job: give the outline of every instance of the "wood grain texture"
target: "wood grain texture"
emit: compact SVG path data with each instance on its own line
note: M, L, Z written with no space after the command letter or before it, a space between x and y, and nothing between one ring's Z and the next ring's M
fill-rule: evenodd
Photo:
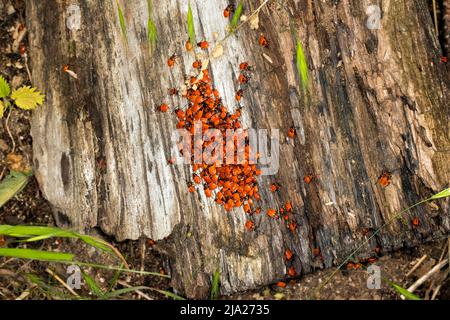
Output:
M158 113L155 108L164 101L173 106L184 106L184 101L167 97L167 89L181 84L185 75L189 75L194 58L185 52L187 1L168 0L154 5L152 16L158 30L158 47L151 52L147 39L147 0L120 1L127 27L127 39L122 36L116 1L28 1L27 8L34 85L44 90L47 96L46 106L35 112L32 127L36 174L43 192L55 207L55 215L59 224L85 230L98 226L119 240L146 237L161 240L157 248L171 256L174 285L190 297L203 297L207 295L212 272L220 267L222 293L231 293L284 279L287 269L282 255L288 247L295 253L294 267L303 274L338 263L364 239L363 230L380 226L398 211L446 187L450 181L449 152L449 75L446 67L439 64L440 50L425 0L382 0L381 30L368 30L366 10L371 1L272 1L259 13L260 27L257 31L244 27L225 41L225 55L211 61L210 68L214 82L229 109L237 108L234 97L239 62L248 61L257 67L244 99L243 125L255 128L280 129L279 170L277 176L260 178L262 208L278 208L289 200L293 202L298 229L292 233L282 223L262 215L255 217L256 232L245 231L246 214L241 209L227 213L200 192L191 195L186 188L192 174L189 167L167 165L172 145L170 137L176 123L173 115ZM420 219L421 225L414 229L409 218L384 229L360 255L371 256L376 245L381 245L383 252L417 244L446 235L450 229L449 201L444 199L433 206L425 205L411 211L411 215ZM214 32L220 40L226 33L227 21L222 14L226 0L191 0L198 40L207 39L214 46ZM309 68L310 95L301 93L295 62L295 46L298 38L302 41ZM75 2L81 7L82 29L73 33L66 28L66 7ZM376 181L384 169L394 172L391 185L383 189ZM175 68L168 70L166 60L174 52L180 55ZM270 40L270 49L264 49L257 44L261 32ZM298 135L294 142L284 137L291 125L297 128ZM281 184L282 192L273 195L268 188L274 180ZM78 82L61 71L67 65L78 74ZM318 176L313 183L305 184L303 178L307 173ZM313 256L313 248L320 248L323 259ZM107 161L105 170L98 165L101 160ZM246 1L246 14L250 7Z

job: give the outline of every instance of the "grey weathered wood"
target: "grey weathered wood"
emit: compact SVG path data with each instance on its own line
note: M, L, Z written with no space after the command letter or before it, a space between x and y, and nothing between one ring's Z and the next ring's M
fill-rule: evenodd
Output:
M280 170L276 176L259 179L264 208L277 208L289 200L293 201L298 227L294 234L281 223L263 215L256 217L257 231L249 232L244 230L245 214L241 209L228 213L200 193L189 194L186 186L191 174L189 168L167 165L171 145L170 135L176 124L173 115L155 112L156 106L165 101L174 106L183 105L181 100L167 98L167 89L182 84L184 74L190 74L193 57L185 53L187 1L156 1L152 16L158 29L159 40L156 50L150 53L147 40L147 0L121 1L127 26L127 41L121 36L116 1L28 1L27 8L34 84L47 94L47 105L35 112L32 126L36 174L43 192L54 206L58 223L85 230L96 226L120 240L147 237L160 240L159 248L171 256L174 285L191 297L206 296L212 272L219 266L221 270L222 293L229 293L270 283L285 277L284 249L291 248L295 254L294 266L303 273L338 263L364 238L363 229L379 227L398 211L447 186L450 180L449 159L449 69L438 62L441 54L425 0L382 0L381 30L368 30L365 9L372 1L272 1L260 14L260 29L255 31L245 27L225 41L225 55L210 62L214 81L228 107L236 108L234 96L239 61L248 61L257 67L244 100L243 123L254 128L277 128L281 129ZM377 244L387 251L447 235L450 229L449 202L443 199L434 206L424 205L413 210L411 215L420 218L421 225L416 228L400 221L382 231L361 255L369 256ZM192 1L198 40L205 38L214 46L214 33L224 37L228 21L221 15L228 2L224 0ZM310 98L301 95L295 63L295 46L297 37L303 42L310 71ZM82 12L82 28L75 33L66 28L66 7L77 2ZM383 169L393 171L392 184L385 189L376 183ZM174 51L181 55L175 68L168 70L166 60ZM285 140L285 133L294 124L299 134L295 142ZM270 40L270 49L263 49L256 43L261 32ZM272 195L267 188L276 179L282 186L282 193ZM66 64L79 75L75 81L61 70ZM312 173L318 176L312 184L305 184L302 177ZM323 261L313 256L312 249L321 248ZM98 164L104 158L107 168L102 171Z

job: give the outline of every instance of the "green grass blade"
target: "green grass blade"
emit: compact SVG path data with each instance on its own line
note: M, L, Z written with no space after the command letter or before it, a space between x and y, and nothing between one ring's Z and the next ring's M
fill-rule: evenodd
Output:
M296 62L297 69L300 79L302 87L303 90L306 91L308 87L308 68L303 48L302 44L300 40L297 40Z
M125 39L127 39L127 30L125 20L122 9L120 5L118 0L116 0L117 5L118 9L118 13L120 26L122 33L122 34Z
M434 195L430 198L430 200L434 200L442 198L449 197L450 195L450 188L448 188Z
M153 47L156 46L157 41L158 39L157 30L155 25L151 18L149 18L148 23L148 39L149 45Z
M93 278L88 274L86 272L82 271L82 275L85 282L89 289L96 297L100 298L104 298L105 294L104 293Z
M195 48L196 44L195 28L194 24L194 20L190 3L190 0L188 3L188 11L187 18L188 30L189 40L191 43L193 48Z
M180 296L168 291L152 288L147 288L149 289L160 293L166 296L167 297L173 298L175 300L186 300L186 299Z
M122 273L122 271L117 269L109 285L108 292L111 292L115 287L118 281L119 280ZM123 268L123 264L119 267L122 268Z
M26 185L28 181L29 177L22 173L12 171L0 184L0 208L22 190Z
M31 249L9 248L0 248L0 256L16 258L22 259L26 259L43 261L47 261L58 262L56 261L73 262L74 254L55 252L51 252Z
M220 282L220 271L218 268L213 274L211 289L210 298L212 300L217 300L218 296L219 296Z
M150 49L153 50L157 43L158 37L156 26L151 17L153 9L152 2L152 0L148 0L147 2L148 6L148 21L147 25L148 33L147 37L148 39Z
M231 30L234 30L237 26L241 15L243 10L243 1L240 1L236 9L231 22L230 27L231 25Z
M104 295L104 299L111 299L128 293L133 292L140 290L140 291L145 290L151 289L145 286L135 286L137 287L132 287L120 289L107 293Z
M92 246L109 253L113 253L113 251L106 242L100 239L90 236L78 234L78 233L54 227L38 226L18 226L0 225L0 235L21 238L29 238L24 241L29 242L34 242L44 240L50 238L77 238Z
M393 282L388 283L400 294L404 296L406 299L411 300L422 300L421 298L405 289L402 287Z

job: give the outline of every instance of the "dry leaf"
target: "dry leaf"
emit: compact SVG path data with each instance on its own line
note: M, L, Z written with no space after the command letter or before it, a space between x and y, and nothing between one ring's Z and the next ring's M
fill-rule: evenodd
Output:
M220 43L216 45L211 54L211 55L213 58L217 58L223 55L224 51L224 48L223 47Z
M256 30L259 28L259 15L258 13L256 14L252 17L249 20L249 24L251 29Z
M240 18L240 21L243 22L247 21L248 17L246 15L242 15Z

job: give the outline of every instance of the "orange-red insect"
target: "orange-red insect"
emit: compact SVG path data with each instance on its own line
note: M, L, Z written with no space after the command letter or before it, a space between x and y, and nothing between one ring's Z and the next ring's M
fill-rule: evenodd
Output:
M269 43L265 36L264 35L260 35L259 40L259 45L264 47L267 48L269 47Z
M245 224L245 228L249 231L254 230L255 226L253 222L250 220L248 220Z
M413 226L417 227L420 226L420 222L419 217L418 219L417 217L413 219L412 222Z
M239 102L241 99L243 94L243 90L241 89L240 89L236 92L235 99Z
M200 69L202 68L202 64L201 61L197 60L195 61L194 61L192 66L193 66L194 69Z
M195 186L191 183L189 183L188 186L188 190L190 193L194 193L195 191Z
M21 56L24 56L26 52L26 46L22 44L21 44L19 48L19 52Z
M296 135L296 131L295 128L291 128L289 129L287 134L289 138L294 139Z
M444 56L443 55L440 59L440 62L443 63L443 64L448 62L448 58Z
M270 217L274 218L277 217L276 210L272 209L268 209L267 211L267 215Z
M282 288L285 288L286 287L286 283L282 281L279 282L275 285Z
M167 65L171 68L175 65L176 60L177 56L178 55L174 54L172 56L171 55L167 61Z
M188 40L185 45L186 50L188 51L192 51L193 48L191 43L190 40Z
M159 106L159 110L162 112L167 112L169 110L169 106L166 104L164 103Z
M253 70L253 66L250 66L248 62L241 62L239 66L240 70L247 71L251 71Z
M169 158L171 159L167 160L167 162L169 165L173 165L175 162L176 161L175 158Z
M389 171L384 171L378 179L378 183L383 187L386 187L390 185L392 176L392 173L388 172Z
M280 188L278 184L277 183L273 183L272 185L271 183L270 190L271 192L275 192Z
M240 74L238 78L239 83L243 84L248 83L249 79L249 77L243 74Z
M148 239L147 242L147 243L149 246L153 246L157 244L157 242L156 241L152 239Z
M295 231L297 227L297 223L295 221L291 221L289 225L289 229L292 231Z
M285 252L285 256L286 260L290 261L293 257L293 255L294 255L290 249L286 249Z
M175 88L170 88L169 90L168 88L169 95L176 95L180 92Z
M229 4L224 10L223 14L225 18L229 18L232 13L234 12L235 8L233 4Z
M295 267L291 266L288 270L288 275L292 277L296 276L297 274L296 269L295 271Z
M308 184L312 182L313 178L313 176L311 175L306 175L303 180L304 180L305 183Z
M201 47L199 48L206 50L204 49L208 49L209 45L210 44L206 41L202 41L196 44L198 45L196 46Z
M292 212L293 208L292 205L290 201L288 201L287 203L286 201L285 208L287 212Z

